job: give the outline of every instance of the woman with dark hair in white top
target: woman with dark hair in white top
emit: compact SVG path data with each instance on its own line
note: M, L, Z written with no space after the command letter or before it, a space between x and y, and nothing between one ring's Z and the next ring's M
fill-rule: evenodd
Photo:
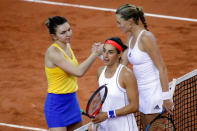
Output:
M118 37L114 37L107 40L106 41L103 47L103 58L104 64L105 66L99 68L97 74L98 78L99 86L106 84L108 89L108 93L105 101L102 107L102 112L99 113L93 121L95 123L99 123L98 131L138 131L138 129L135 118L133 113L138 111L139 101L137 82L135 78L134 73L128 68L120 63L120 59L123 51L127 48Z

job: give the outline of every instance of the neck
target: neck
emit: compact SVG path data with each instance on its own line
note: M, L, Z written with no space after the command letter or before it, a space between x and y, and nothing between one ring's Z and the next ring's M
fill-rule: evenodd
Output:
M116 63L112 65L108 65L106 71L106 73L113 74L114 74L116 70L119 65L119 63Z
M135 37L139 36L138 35L141 31L142 30L144 29L138 25L134 24L136 25L132 26L130 31L132 36Z
M57 43L61 48L65 49L67 47L66 44L59 41L55 41L55 43Z

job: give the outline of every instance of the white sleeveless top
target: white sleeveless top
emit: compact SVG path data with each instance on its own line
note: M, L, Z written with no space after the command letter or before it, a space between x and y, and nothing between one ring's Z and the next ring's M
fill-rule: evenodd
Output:
M160 81L159 72L157 68L150 57L147 53L140 50L138 45L140 40L141 36L145 30L142 30L139 34L137 38L136 42L132 50L131 46L130 48L132 37L129 41L128 58L129 62L133 65L133 71L137 80L138 87L139 93L139 110L145 114L147 114L158 113L162 111L162 107L163 101L161 97L162 90Z
M116 71L113 76L114 77L108 78L105 77L105 72L107 68L107 66L105 66L99 78L99 86L106 84L108 89L108 93L105 101L102 107L102 111L104 112L108 112L110 110L114 110L119 109L129 104L128 98L126 93L126 89L121 87L119 84L119 75L121 71L124 66L120 64L116 70ZM100 123L100 125L98 129L98 131L138 131L138 129L135 118L133 114L129 114L127 115L114 118L110 118ZM103 95L102 93L101 95Z

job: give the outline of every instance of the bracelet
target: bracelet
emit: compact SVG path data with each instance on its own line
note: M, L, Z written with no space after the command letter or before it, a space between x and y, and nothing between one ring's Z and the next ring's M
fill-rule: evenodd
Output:
M171 92L169 91L167 92L162 92L162 100L165 100L173 98L171 96Z
M114 110L110 110L109 112L108 110L108 118L115 118L116 116L116 114Z

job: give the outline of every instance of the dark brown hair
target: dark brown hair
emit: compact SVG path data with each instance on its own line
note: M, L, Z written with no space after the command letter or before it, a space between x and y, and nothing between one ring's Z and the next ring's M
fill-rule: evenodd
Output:
M45 24L48 28L51 35L52 34L56 34L56 29L58 25L61 25L65 23L66 21L67 23L67 19L63 17L59 16L53 16L55 17L48 18Z

